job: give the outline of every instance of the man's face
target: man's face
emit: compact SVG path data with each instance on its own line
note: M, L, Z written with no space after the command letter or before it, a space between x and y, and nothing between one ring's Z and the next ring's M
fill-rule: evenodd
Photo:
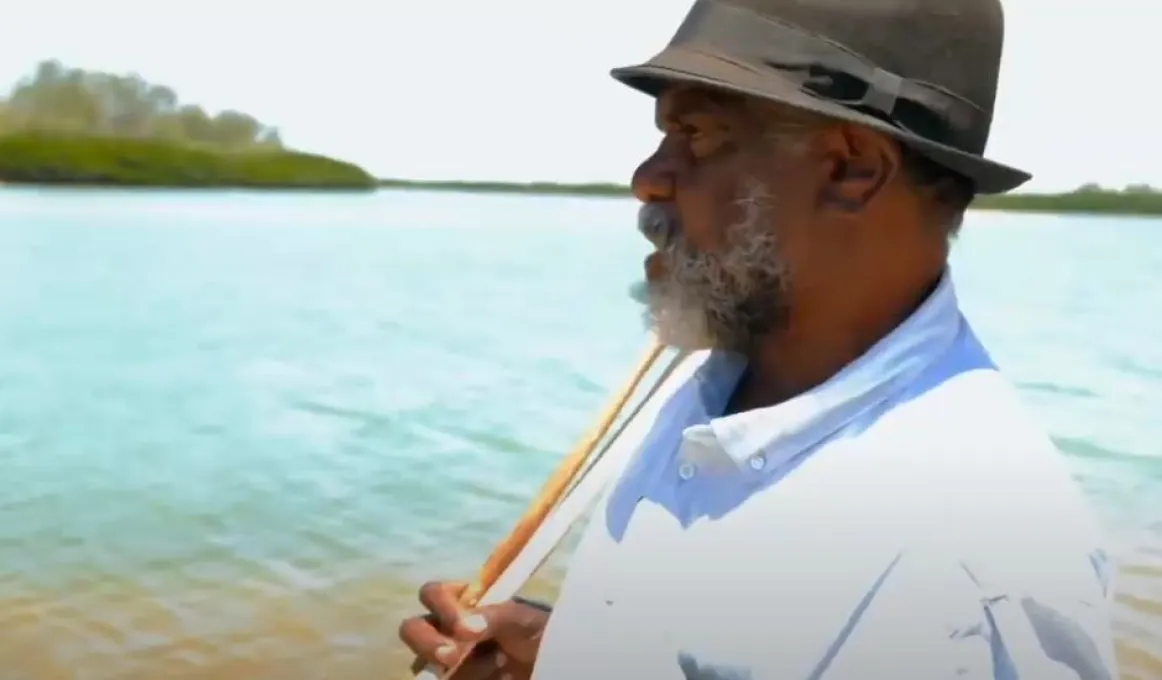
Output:
M636 196L643 201L638 226L657 248L646 260L646 280L641 292L648 307L648 321L664 343L685 349L718 348L746 353L760 337L780 329L787 322L796 267L806 243L804 228L809 187L795 185L796 166L805 156L805 122L758 115L741 101L695 90L666 91L658 100L658 123L665 136L657 151L637 169L632 183Z

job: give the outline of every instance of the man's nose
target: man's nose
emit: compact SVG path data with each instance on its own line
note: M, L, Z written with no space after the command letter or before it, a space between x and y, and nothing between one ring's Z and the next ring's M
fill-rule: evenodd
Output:
M674 197L675 177L672 154L666 153L664 142L661 148L640 164L634 173L631 182L631 189L635 197L643 203L660 202L671 202Z

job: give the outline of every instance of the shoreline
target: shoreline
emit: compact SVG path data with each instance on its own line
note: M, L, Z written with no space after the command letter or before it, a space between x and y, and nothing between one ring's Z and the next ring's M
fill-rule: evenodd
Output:
M1050 214L1111 215L1126 217L1162 217L1162 192L1143 188L1131 188L1123 191L1099 189L1087 186L1071 192L1055 193L1019 193L982 197L969 206L974 210ZM608 183L501 182L485 181L380 179L377 188L384 190L416 190L455 193L534 195L603 198L626 198L632 196L628 186Z
M534 182L438 180L376 179L361 173L359 167L334 160L291 152L276 152L249 157L277 164L307 158L309 163L335 164L349 172L354 169L354 177L302 178L265 177L255 181L228 177L202 178L198 181L185 181L180 172L170 172L170 177L136 181L132 178L115 178L54 177L50 179L3 177L0 171L0 188L63 189L99 192L108 191L155 193L160 192L199 192L273 194L281 193L374 194L381 192L406 191L466 194L520 195L591 199L632 199L632 194L628 186L613 184L567 184L563 182ZM1055 193L1019 193L985 196L971 203L969 209L1000 213L1018 213L1048 215L1075 215L1162 218L1162 191L1144 188L1130 188L1120 191L1084 187L1073 192Z
M174 177L150 181L131 181L92 179L16 179L0 176L0 189L49 189L154 193L169 191L187 193L201 192L262 194L305 193L373 195L382 191L416 191L459 194L485 194L519 196L547 196L604 199L622 199L633 198L627 185L588 183L445 181L373 179L363 182L346 178L339 181L281 181L235 182L225 179L188 183ZM981 211L1052 215L1103 216L1152 219L1162 217L1162 191L1135 189L1123 191L1084 189L1065 193L1019 193L982 197L969 206L970 210ZM277 161L296 154L292 153L266 158Z

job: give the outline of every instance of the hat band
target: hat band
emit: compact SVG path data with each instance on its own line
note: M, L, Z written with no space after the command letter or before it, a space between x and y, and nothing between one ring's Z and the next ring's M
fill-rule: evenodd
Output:
M975 154L982 153L987 139L988 116L971 102L937 85L903 77L879 67L861 55L839 44L789 23L740 7L715 0L697 0L670 43L673 48L690 49L760 74L773 69L797 84L803 92L877 118L897 128L934 142Z

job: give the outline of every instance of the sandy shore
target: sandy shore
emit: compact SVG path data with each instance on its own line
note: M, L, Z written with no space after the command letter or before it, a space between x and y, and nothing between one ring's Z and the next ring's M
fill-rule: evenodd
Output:
M72 680L82 677L124 680L302 680L324 677L340 680L379 680L405 677L410 656L395 639L399 620L416 609L417 579L375 576L293 587L268 583L191 584L180 592L157 593L122 582L92 583L70 595L26 590L17 594L15 584L5 583L0 603L0 654L10 678L41 680ZM1132 564L1125 569L1119 601L1119 654L1126 680L1154 680L1162 676L1162 564ZM559 572L549 569L526 589L528 595L552 598Z

